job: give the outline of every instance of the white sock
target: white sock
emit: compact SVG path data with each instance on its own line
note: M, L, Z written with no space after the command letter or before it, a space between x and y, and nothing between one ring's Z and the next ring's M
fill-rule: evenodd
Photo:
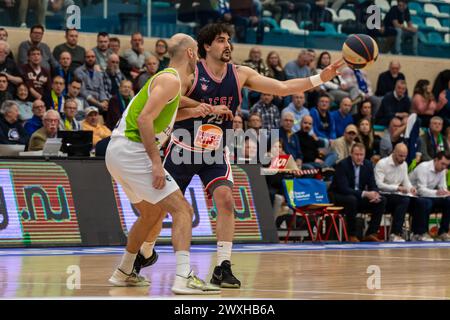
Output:
M231 261L231 256L233 242L220 241L218 242L217 243L217 264L219 267L222 263L222 262L226 260Z
M135 254L130 253L127 251L125 251L124 256L123 254L121 262L118 268L124 272L124 273L129 274L133 271L133 267L135 259L137 255L137 253Z
M190 263L190 252L188 251L177 251L175 252L176 258L176 275L178 275L187 278L191 270Z
M140 252L146 259L150 257L151 257L152 253L153 253L153 249L155 245L155 242L144 242L140 248Z

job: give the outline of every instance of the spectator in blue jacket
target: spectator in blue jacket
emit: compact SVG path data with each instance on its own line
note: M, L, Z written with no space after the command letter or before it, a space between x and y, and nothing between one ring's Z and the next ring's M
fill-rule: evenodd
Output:
M352 106L352 102L350 98L346 97L341 100L339 109L330 113L334 125L337 139L338 138L344 135L345 129L349 124L353 124L353 118L350 112L351 112Z
M298 137L293 130L294 120L294 115L290 112L286 112L282 114L281 122L281 126L280 130L279 137L282 142L283 149L286 153L292 155L297 164L299 168L301 168L303 157L301 150L300 143Z
M330 140L336 140L336 131L329 111L330 107L331 98L325 94L319 97L318 106L310 110L310 114L313 119L313 126L314 132L317 136L317 137L323 141L326 148L329 144Z

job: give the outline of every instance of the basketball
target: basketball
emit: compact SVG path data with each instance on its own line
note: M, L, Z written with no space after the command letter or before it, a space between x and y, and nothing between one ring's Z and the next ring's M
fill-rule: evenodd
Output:
M348 66L353 69L362 69L368 67L376 61L378 57L378 46L375 40L371 37L367 35L363 34L354 34L349 36L348 36L346 40L343 45L342 49L343 57Z

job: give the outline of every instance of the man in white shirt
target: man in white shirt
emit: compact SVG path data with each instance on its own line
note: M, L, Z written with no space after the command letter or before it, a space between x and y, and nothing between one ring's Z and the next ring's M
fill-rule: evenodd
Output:
M393 242L404 242L405 240L401 235L405 217L407 211L409 211L413 217L413 233L415 233L416 220L423 221L425 217L425 212L427 203L425 199L419 198L411 198L407 195L417 195L416 189L411 183L408 176L408 170L406 160L408 153L408 149L405 144L400 143L395 146L393 153L389 156L380 160L375 167L375 179L379 189L387 199L386 211L391 212L393 219L390 232L389 240ZM416 239L421 241L432 240L430 237L421 239Z
M447 174L447 170L450 164L450 154L439 152L433 160L424 162L417 166L414 171L410 173L410 182L416 187L418 194L426 200L427 204L425 213L426 213L425 219L420 223L420 232L427 233L429 214L432 212L441 212L442 216L440 226L438 233L438 239L442 241L450 241L450 235L448 235L450 219L450 193L447 188L446 178ZM415 234L411 240L416 240L416 234Z

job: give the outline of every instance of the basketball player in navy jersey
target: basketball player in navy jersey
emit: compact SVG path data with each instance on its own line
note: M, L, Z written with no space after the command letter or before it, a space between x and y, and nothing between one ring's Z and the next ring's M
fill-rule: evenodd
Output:
M217 243L217 265L213 272L211 283L226 288L239 288L242 284L233 274L231 268L231 256L235 222L234 213L234 200L232 194L233 178L229 161L227 148L220 148L228 140L225 136L227 129L232 129L232 118L241 103L241 88L245 87L258 92L268 93L280 96L285 96L306 91L332 79L337 75L337 71L344 63L341 59L323 70L321 74L302 79L294 79L282 82L274 79L262 76L252 69L244 66L237 66L230 63L232 48L231 42L232 32L229 25L219 23L206 25L199 33L197 38L200 58L195 72L192 76L192 86L183 99L184 108L178 110L177 119L171 141L167 149L164 166L184 193L194 174L198 174L208 193L212 196L217 209L217 221L216 225ZM194 153L213 153L217 150L223 153L222 161L218 161L212 164L200 163L176 163L173 159L182 157L187 152L194 161ZM191 141L184 141L182 136L176 133L179 128L189 131L191 135ZM146 260L141 257L135 261L138 269L146 266ZM156 240L149 238L145 241L151 242Z

